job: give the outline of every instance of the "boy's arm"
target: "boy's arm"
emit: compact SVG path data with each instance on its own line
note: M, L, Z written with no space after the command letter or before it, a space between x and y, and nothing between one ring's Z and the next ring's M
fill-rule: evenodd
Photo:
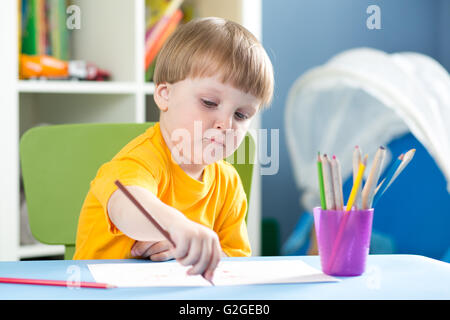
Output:
M143 241L160 241L166 239L159 231L118 188L111 196L108 202L108 214L110 219L116 227L129 237L136 240ZM128 191L151 213L153 218L166 230L167 220L179 218L182 219L184 216L175 209L162 203L153 193L142 187L136 186L127 186ZM162 214L155 214L159 212Z
M176 247L173 251L173 257L183 265L194 265L188 272L190 274L204 274L206 278L212 279L213 273L220 260L221 254L220 246L217 234L208 228L192 221L187 218L180 212L174 208L165 204L147 189L137 186L127 186L128 191L132 194L160 225L164 229L168 232ZM134 205L120 190L116 190L111 196L107 203L108 214L110 219L118 229L131 238L142 241L157 241L165 239L164 237L153 225Z

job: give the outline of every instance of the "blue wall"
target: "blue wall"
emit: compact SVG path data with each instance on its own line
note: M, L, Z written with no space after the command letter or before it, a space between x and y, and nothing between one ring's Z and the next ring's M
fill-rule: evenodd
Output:
M280 129L280 168L277 175L262 177L263 218L274 217L279 221L281 229L281 243L284 242L294 227L302 211L299 205L299 191L297 190L285 140L284 121L284 110L288 90L296 79L309 69L322 64L341 51L360 46L376 48L387 52L414 51L428 55L439 61L450 71L450 5L450 1L408 0L385 1L345 0L284 0L280 1L263 0L263 44L274 64L276 85L273 106L262 114L262 127ZM369 30L366 26L366 19L370 16L366 12L367 6L377 4L381 10L381 30ZM442 183L438 182L438 188L442 188ZM443 201L450 202L450 196Z
M450 70L450 1L446 0L440 0L440 4L439 9L440 14L438 22L439 26L438 33L439 40L438 47L438 58L441 64L446 67L447 70Z

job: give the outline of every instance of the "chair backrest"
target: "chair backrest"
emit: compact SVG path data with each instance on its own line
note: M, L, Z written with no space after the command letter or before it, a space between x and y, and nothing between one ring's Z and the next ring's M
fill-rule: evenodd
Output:
M117 152L131 140L141 134L155 123L119 123L117 124L72 124L35 127L27 131L22 137L20 143L20 154L22 174L31 232L36 239L43 243L65 245L66 249L65 259L69 259L73 256L79 215L84 200L89 189L90 182L94 177L102 164L112 159ZM248 134L244 141L235 153L228 158L233 164L240 176L249 201L253 168L254 152L254 140ZM233 163L232 159L236 159L236 155L244 150L247 156L245 163Z

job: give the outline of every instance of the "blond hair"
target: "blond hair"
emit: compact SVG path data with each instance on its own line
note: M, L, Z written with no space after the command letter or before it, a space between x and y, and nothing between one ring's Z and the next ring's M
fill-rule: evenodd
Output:
M195 19L177 28L164 45L158 55L154 75L154 83L159 84L164 82L173 83L183 80L189 77L209 77L219 74L223 83L228 83L238 89L251 94L260 99L262 107L268 106L272 100L274 83L272 63L262 45L252 33L239 24L221 18L209 17L210 18Z

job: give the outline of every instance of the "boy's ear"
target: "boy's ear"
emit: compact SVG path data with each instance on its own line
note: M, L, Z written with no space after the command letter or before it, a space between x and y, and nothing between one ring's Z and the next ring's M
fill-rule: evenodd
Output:
M164 82L157 85L156 84L154 95L154 100L156 104L161 111L167 111L168 107L169 97L170 84Z

